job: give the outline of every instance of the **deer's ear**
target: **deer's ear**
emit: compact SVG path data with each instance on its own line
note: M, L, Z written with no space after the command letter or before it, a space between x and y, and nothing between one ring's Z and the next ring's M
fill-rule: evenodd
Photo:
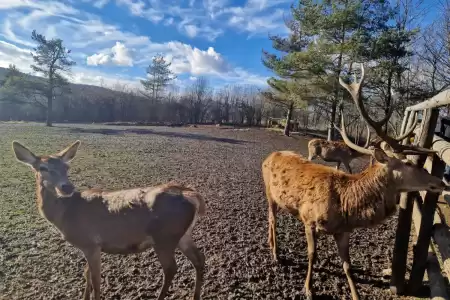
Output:
M389 157L384 151L377 148L375 148L374 151L373 156L379 163L383 164L387 164L389 160Z
M18 142L17 141L13 141L12 146L15 156L18 161L33 167L35 166L39 159L39 158L34 155L30 150Z
M61 158L63 161L67 163L71 161L75 156L77 152L78 148L81 143L78 139L77 141L72 144L57 154L57 156Z

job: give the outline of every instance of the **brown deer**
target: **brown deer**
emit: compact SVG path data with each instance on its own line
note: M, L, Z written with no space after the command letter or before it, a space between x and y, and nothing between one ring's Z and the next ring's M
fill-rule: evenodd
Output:
M312 299L312 275L313 267L316 257L316 242L317 234L330 234L334 237L348 282L353 300L360 299L350 271L349 240L351 232L357 228L371 227L381 223L396 211L397 195L402 192L419 191L441 192L445 186L441 179L431 175L424 168L419 168L407 160L401 160L382 148L366 149L351 142L345 131L344 117L342 115L342 135L345 142L348 146L357 151L372 156L375 162L359 174L349 174L331 167L314 163L293 152L287 151L274 152L267 157L262 164L262 171L268 202L268 219L269 223L268 242L272 251L273 259L277 262L276 217L279 208L291 213L304 224L308 248L308 258L309 262L304 290L308 299ZM423 149L409 145L394 144L395 139L380 134L384 142L388 143L395 153L418 154L430 153L430 149ZM360 101L360 85L362 81L345 87L352 92L353 99L360 110L365 111ZM362 113L369 125L374 125L367 119L366 114Z
M345 166L349 173L352 173L350 163L353 159L366 155L354 150L341 141L329 141L325 139L316 138L309 141L308 146L308 160L312 160L319 157L326 162L337 162L336 169L340 168L341 162ZM370 141L370 129L368 126L368 133L366 143L364 148L368 148Z
M37 156L15 140L12 147L17 160L30 166L35 174L36 182L37 206L41 215L57 228L67 242L81 250L87 261L85 272L86 284L83 299L89 300L93 289L94 300L100 300L101 253L118 254L127 254L138 253L153 248L163 269L164 279L158 298L160 300L164 299L177 269L174 253L177 247L190 260L196 271L196 281L193 299L200 300L205 260L203 255L196 246L191 236L197 218L205 213L205 202L199 193L187 187L171 184L114 191L88 190L81 192L76 191L67 174L69 168L68 164L75 156L81 141L76 142L57 154L46 156Z

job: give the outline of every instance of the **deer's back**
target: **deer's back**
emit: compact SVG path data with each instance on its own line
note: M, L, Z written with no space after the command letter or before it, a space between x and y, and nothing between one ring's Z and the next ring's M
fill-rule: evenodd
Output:
M100 246L104 252L113 253L126 253L139 252L148 248L157 240L179 240L187 230L195 215L195 206L182 195L183 187L171 187L157 186L155 187L139 188L120 191L106 192L95 190L90 190L79 193L72 199L64 213L63 221L66 225L65 231L68 241L75 244L94 243Z
M310 162L294 152L281 151L270 154L263 163L262 171L265 184L270 197L279 207L288 211L296 216L303 222L307 224L315 224L318 230L332 232L341 227L345 221L342 217L340 203L339 190L346 180L348 174L330 167Z
M343 159L349 159L352 157L353 153L349 147L344 143L337 141L329 141L322 139L312 139L308 144L308 148L310 153L321 157L325 161L340 161Z

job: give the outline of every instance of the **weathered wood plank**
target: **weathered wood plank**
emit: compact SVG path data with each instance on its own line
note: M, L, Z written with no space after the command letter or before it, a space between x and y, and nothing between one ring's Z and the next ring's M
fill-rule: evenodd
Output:
M428 252L426 268L430 284L430 293L431 299L449 299L446 287L446 283L441 271L441 267L431 244L429 245ZM414 200L413 218L415 231L417 236L419 235L419 230L422 217L421 209L422 197L418 196ZM441 220L438 213L435 211L434 220L434 224L439 224ZM421 193L424 197L426 193Z
M427 100L413 106L407 107L405 111L416 111L428 109L431 109L450 104L450 89L448 89L441 92L430 99Z
M423 201L422 216L419 228L419 233L414 253L414 258L410 278L408 284L408 290L414 294L420 288L424 275L427 263L428 251L430 244L433 231L434 217L438 199L440 195L439 193L433 193L427 192ZM445 165L436 154L433 158L432 163L431 174L438 177L442 177L443 175ZM437 114L430 122L430 127L435 128L434 118L437 122L438 109L433 109L433 114ZM431 139L434 137L434 131L428 132Z

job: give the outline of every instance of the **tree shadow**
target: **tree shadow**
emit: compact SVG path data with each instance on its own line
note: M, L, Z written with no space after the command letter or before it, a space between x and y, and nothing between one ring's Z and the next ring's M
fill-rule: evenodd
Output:
M156 135L168 137L182 138L198 140L219 142L233 144L241 144L250 143L249 141L245 141L227 138L223 138L215 137L207 135L190 133L172 132L157 131L150 129L120 129L98 128L90 128L68 127L60 127L62 128L66 128L69 132L74 133L100 134L105 135L118 135L131 134L152 135Z

